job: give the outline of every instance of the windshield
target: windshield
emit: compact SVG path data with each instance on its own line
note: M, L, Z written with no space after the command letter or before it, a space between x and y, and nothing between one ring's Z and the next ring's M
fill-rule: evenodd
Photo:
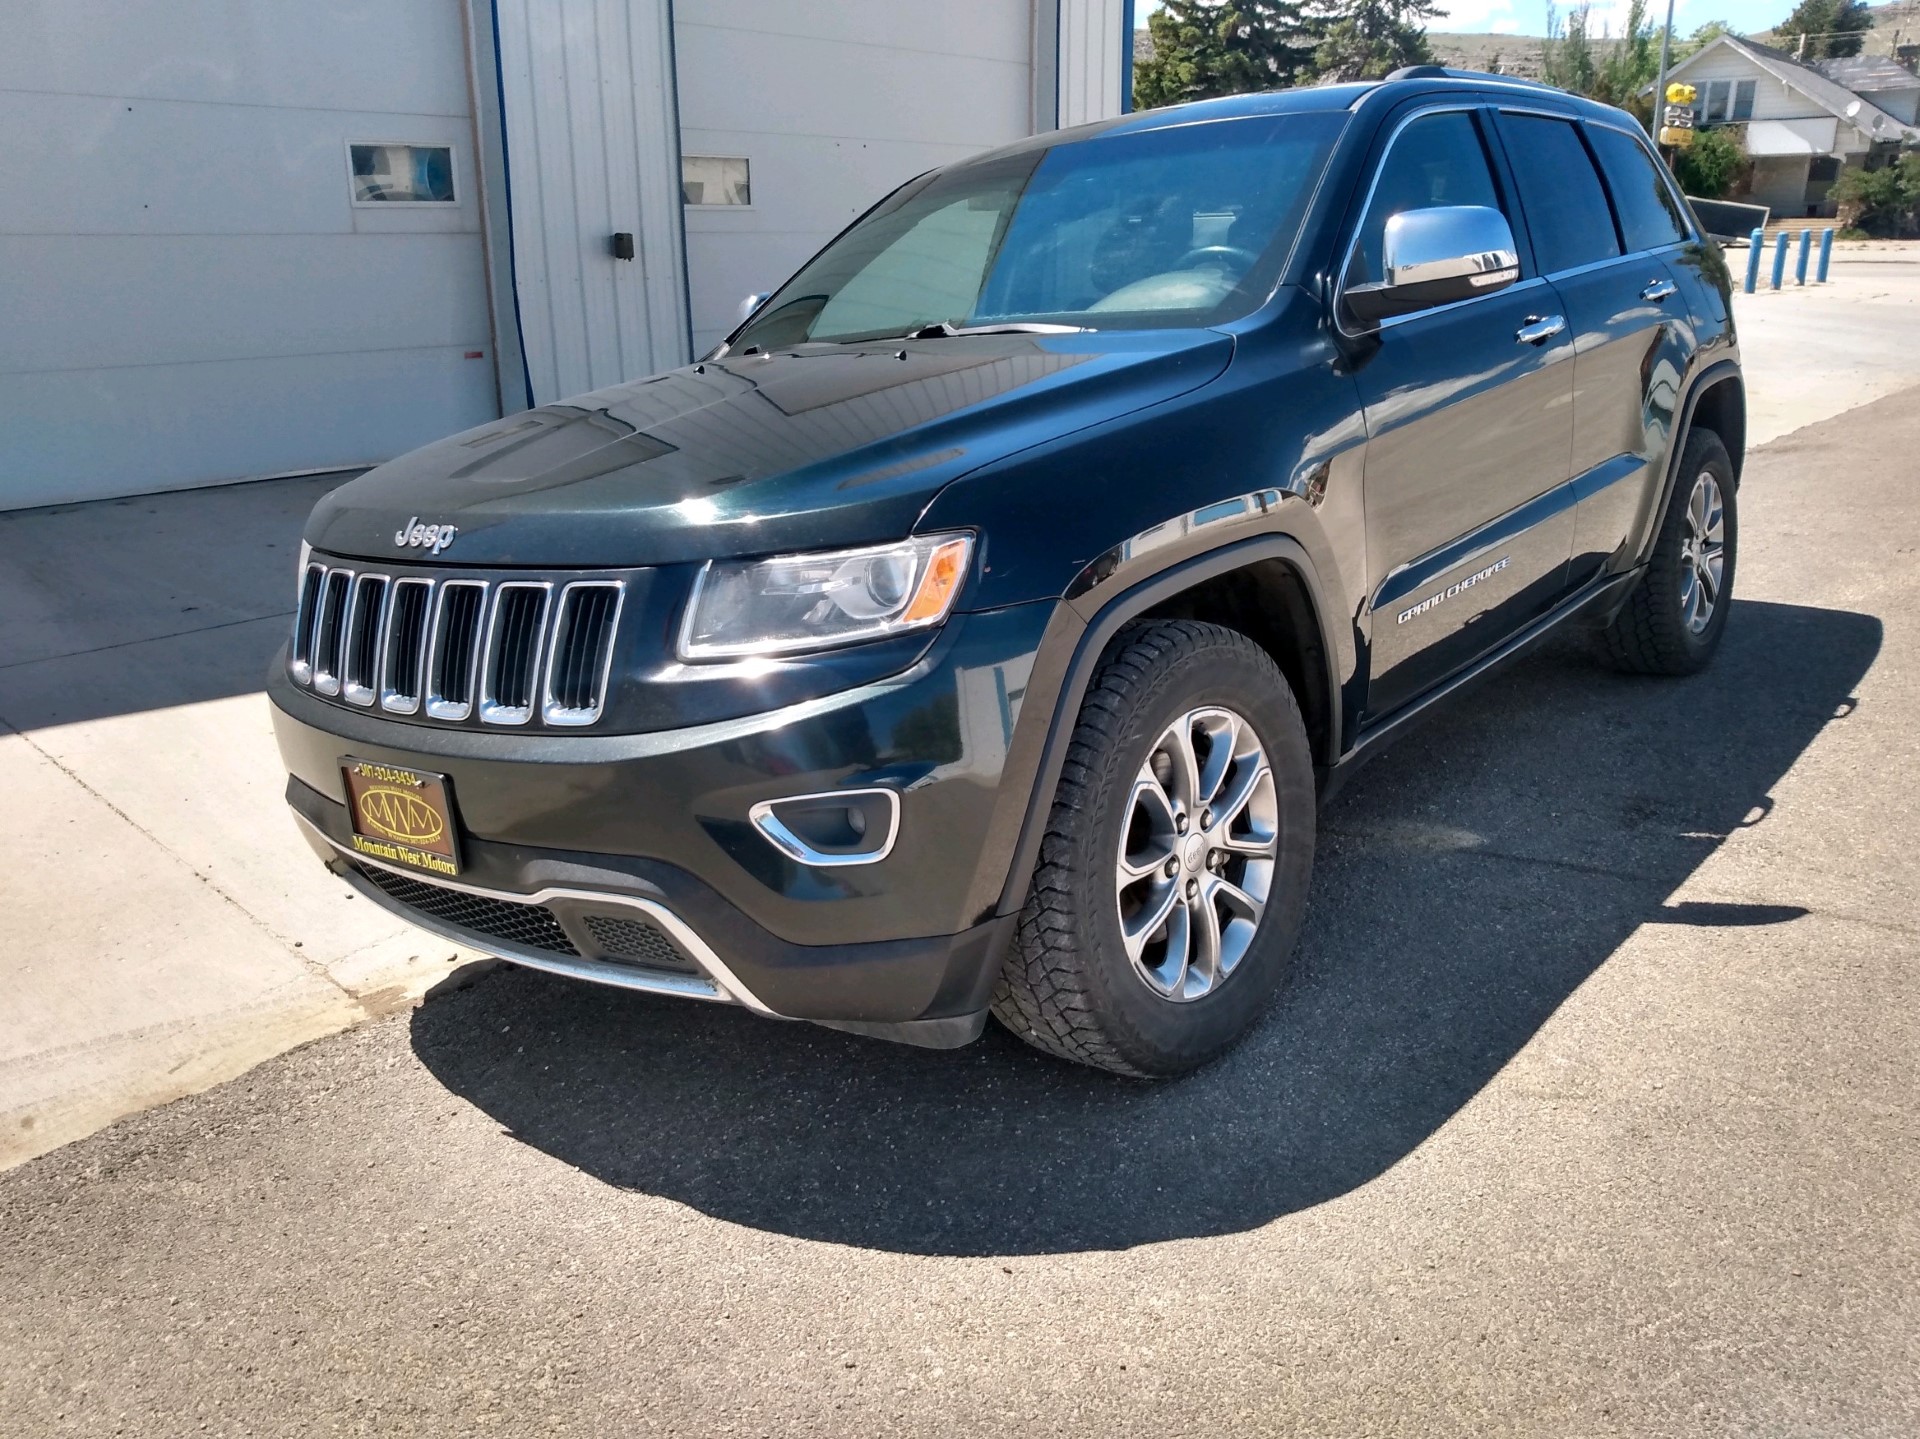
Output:
M735 349L903 337L930 327L976 328L1027 323L1116 329L1214 324L1245 313L1265 299L1277 277L1344 114L1311 112L1189 124L1151 131L1116 134L954 166L907 184L827 248L771 299L732 343Z

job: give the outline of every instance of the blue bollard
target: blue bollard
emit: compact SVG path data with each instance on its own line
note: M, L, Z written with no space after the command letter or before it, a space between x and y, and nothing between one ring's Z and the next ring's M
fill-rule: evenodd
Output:
M1795 274L1796 285L1802 286L1806 284L1812 232L1804 229L1800 233L1800 237L1796 255Z
M1787 234L1782 232L1777 237L1771 272L1771 288L1776 291L1782 287L1789 242Z
M1817 266L1816 281L1824 285L1828 280L1828 273L1835 231L1830 227L1823 230Z
M1756 290L1761 260L1764 249L1764 230L1756 227L1751 233L1749 241L1749 253L1743 288L1745 293L1752 294Z

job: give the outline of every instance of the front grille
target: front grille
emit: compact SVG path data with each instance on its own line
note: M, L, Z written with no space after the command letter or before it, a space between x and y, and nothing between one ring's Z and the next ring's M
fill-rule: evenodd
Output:
M399 904L450 925L515 945L576 957L578 952L551 911L544 906L501 900L423 882L375 866L355 865L357 871Z
M661 931L647 922L615 916L594 914L586 916L584 922L589 933L606 958L630 962L647 967L694 973L700 972Z
M521 726L537 718L555 727L593 724L604 714L626 580L611 578L567 582L369 574L317 561L303 577L287 665L291 679L320 695L398 715L423 714L439 722Z

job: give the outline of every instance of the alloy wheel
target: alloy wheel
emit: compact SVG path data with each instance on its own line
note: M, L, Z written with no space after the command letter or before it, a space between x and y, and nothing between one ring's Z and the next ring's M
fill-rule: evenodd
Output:
M1694 636L1705 632L1721 599L1725 560L1725 532L1723 500L1719 483L1713 473L1702 470L1693 484L1686 513L1686 533L1681 546L1681 618Z
M1116 867L1116 898L1124 947L1135 974L1157 994L1172 1001L1191 1001L1212 993L1233 973L1257 932L1272 886L1279 838L1277 797L1269 757L1249 722L1229 709L1208 706L1180 715L1159 736L1132 784Z

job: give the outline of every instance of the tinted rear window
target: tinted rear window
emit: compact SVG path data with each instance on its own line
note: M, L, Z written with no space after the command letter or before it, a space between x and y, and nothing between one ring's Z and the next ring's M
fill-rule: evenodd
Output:
M1632 136L1601 126L1589 126L1587 132L1606 177L1628 250L1649 250L1678 242L1686 237L1687 229L1655 159Z
M1552 274L1621 254L1606 193L1575 125L1552 118L1502 113L1500 125L1541 274Z

